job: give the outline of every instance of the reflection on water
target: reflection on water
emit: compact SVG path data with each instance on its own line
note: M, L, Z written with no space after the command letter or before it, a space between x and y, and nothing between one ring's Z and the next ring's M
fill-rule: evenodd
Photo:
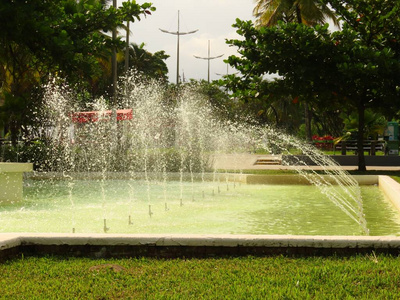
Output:
M25 184L23 202L0 206L0 232L60 232L71 233L73 229L78 233L103 233L105 218L110 233L157 233L226 234L280 234L303 235L358 235L362 234L359 226L323 195L314 186L284 185L257 185L221 184L209 182L201 183L190 183L170 182L166 185L162 183L123 180L93 181L77 180L72 184L65 181L42 181L28 180ZM400 235L400 217L390 202L382 195L377 187L363 186L362 191L364 202L364 210L370 231L370 235ZM150 186L150 198L147 191ZM181 189L183 194L181 204Z

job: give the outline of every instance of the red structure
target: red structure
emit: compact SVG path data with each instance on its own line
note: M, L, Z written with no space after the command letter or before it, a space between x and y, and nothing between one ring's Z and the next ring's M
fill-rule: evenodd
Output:
M80 112L76 112L71 115L73 123L78 123L80 124L99 121L99 119L103 121L107 121L111 120L112 115L112 111L110 110L106 110L108 111L98 111ZM132 111L132 109L124 109L120 110L116 110L116 115L117 121L130 120L133 118Z

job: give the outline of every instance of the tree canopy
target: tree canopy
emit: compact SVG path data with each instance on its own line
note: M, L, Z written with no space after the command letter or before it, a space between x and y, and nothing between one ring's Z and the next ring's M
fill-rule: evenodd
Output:
M152 53L148 52L145 48L145 44L143 43L139 45L131 43L129 49L129 57L130 65L134 66L136 70L140 72L146 76L160 80L166 82L167 80L168 69L166 65L165 60L170 57L163 50ZM121 63L119 66L119 73L123 73L124 69L124 65Z
M253 10L253 14L256 18L256 26L259 27L267 26L268 27L276 25L280 21L287 23L302 23L311 26L326 23L327 19L331 19L338 26L338 22L334 13L327 5L317 0L257 0L255 8Z
M319 108L333 105L349 107L358 112L359 117L358 140L359 146L362 145L364 128L364 111L369 107L382 110L400 108L400 59L399 52L400 34L400 5L399 1L375 0L324 0L325 4L330 5L335 11L342 23L342 30L330 32L327 25L310 27L300 24L278 22L278 26L255 28L251 21L238 20L234 26L243 39L229 40L228 44L238 47L238 53L242 56L230 56L227 62L240 71L240 76L230 75L225 81L226 86L233 91L235 96L249 98L272 98L276 95L291 95L300 101L310 101ZM359 170L366 169L362 150L359 154ZM278 74L278 78L272 81L264 80L268 74Z
M112 40L107 33L114 29L123 25L125 21L134 22L156 10L151 3L138 4L134 1L125 2L118 9L107 5L105 0L33 0L29 1L21 0L2 0L0 4L0 121L0 127L7 126L12 134L12 139L14 142L20 125L29 121L26 119L28 106L34 87L40 85L51 74L66 78L69 83L81 85L85 88L91 89L90 85L103 75L105 63L109 59L113 47L123 48L124 44L120 39Z

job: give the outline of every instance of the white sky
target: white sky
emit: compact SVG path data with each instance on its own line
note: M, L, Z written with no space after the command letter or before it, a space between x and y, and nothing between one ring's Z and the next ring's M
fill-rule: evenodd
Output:
M252 13L255 4L253 0L137 0L137 3L151 2L156 9L154 13L146 18L142 18L140 22L131 23L131 29L130 42L138 44L145 43L145 49L153 53L157 51L163 50L170 56L166 61L169 71L169 81L176 83L177 36L161 32L158 28L174 32L178 30L178 9L180 13L180 32L186 32L198 29L194 34L180 36L180 76L183 71L186 80L192 78L198 80L202 79L207 80L208 67L207 60L197 59L193 56L208 57L208 40L210 40L210 56L212 57L224 54L224 56L210 61L210 80L220 79L220 74L227 74L227 65L222 61L230 55L236 54L237 47L230 47L225 43L226 39L239 38L232 26L237 18L244 20L254 20ZM124 1L118 0L118 7ZM126 35L121 30L120 35ZM229 69L230 74L233 69Z

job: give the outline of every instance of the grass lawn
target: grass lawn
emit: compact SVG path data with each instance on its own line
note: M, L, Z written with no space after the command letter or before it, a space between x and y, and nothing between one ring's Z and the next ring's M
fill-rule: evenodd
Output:
M395 256L369 254L346 257L286 257L282 256L260 257L193 259L177 259L163 260L150 258L97 260L84 258L32 257L7 261L0 264L0 299L214 299L400 299L400 259Z

